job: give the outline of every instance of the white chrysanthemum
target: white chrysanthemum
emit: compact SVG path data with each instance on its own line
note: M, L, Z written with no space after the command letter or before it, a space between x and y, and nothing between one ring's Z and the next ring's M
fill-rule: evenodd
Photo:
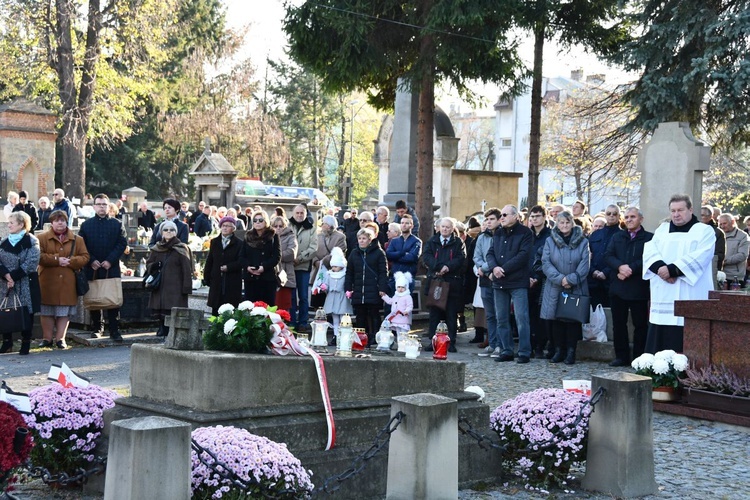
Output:
M250 311L250 315L256 316L255 315L267 316L269 314L267 310L263 307L255 307Z
M251 301L242 301L238 306L238 310L242 311L247 310L252 310L254 307L254 303Z
M638 370L651 368L654 360L654 355L649 353L644 353L633 361L631 365L634 369Z
M231 304L228 303L221 305L218 309L219 316L225 312L230 312L234 311L234 306Z
M689 362L687 357L683 354L675 354L672 359L672 364L676 372L681 372L685 371L688 367Z
M656 359L664 359L669 362L670 362L675 354L676 354L674 350L663 350L656 353L655 356Z
M224 325L224 333L228 335L230 333L234 330L237 324L237 320L236 320L232 318L228 320L227 320Z
M660 375L664 375L668 373L670 369L670 366L668 360L658 358L654 360L652 368L655 374Z

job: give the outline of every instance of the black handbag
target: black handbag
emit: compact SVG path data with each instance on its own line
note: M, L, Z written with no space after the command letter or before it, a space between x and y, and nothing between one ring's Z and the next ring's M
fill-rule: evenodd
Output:
M14 290L10 289L0 304L0 333L5 334L7 333L20 332L30 329L30 316L26 308L22 306L18 297ZM12 292L13 298L13 303L8 307L8 299Z
M82 270L74 271L76 280L76 291L78 296L82 296L86 294L89 290L89 285L88 280L85 274ZM69 257L70 259L73 255L75 250L75 244L76 240L74 235L71 251Z
M581 293L576 294L563 290L558 298L555 315L556 320L572 322L577 322L582 324L589 323L590 317L590 297ZM580 288L580 276L579 278L579 289Z
M150 271L143 279L143 285L147 290L154 291L158 290L160 287L162 276L162 271L171 253L169 253L163 262L155 262Z

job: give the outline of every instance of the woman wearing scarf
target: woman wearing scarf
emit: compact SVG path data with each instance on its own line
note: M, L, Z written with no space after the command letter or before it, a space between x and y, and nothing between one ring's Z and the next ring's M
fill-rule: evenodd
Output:
M240 253L240 259L244 276L244 289L245 299L251 301L262 301L271 306L275 306L278 274L277 266L281 259L281 249L280 240L274 229L270 226L267 214L262 211L253 211L250 221L252 228L246 232L244 245Z
M21 331L22 344L18 354L26 356L29 352L34 313L39 312L41 299L37 271L40 258L39 240L30 233L32 220L25 212L13 212L9 217L8 222L9 236L0 243L0 296L9 297L7 305L11 305L15 301L10 296L15 294L28 316L28 327ZM0 354L12 351L12 333L4 333L3 342L0 348Z
M51 229L38 235L41 255L39 265L39 283L41 290L41 307L40 311L43 339L38 347L50 347L55 346L61 349L67 348L65 337L71 316L76 314L78 299L75 272L83 268L88 262L90 257L83 238L74 235L73 231L68 228L68 214L62 210L54 210L50 216Z
M236 222L233 217L227 216L219 221L220 235L211 240L209 252L204 267L203 283L209 286L209 291L207 303L210 307L214 316L218 316L218 308L227 302L235 307L242 301L242 269L239 259L239 253L244 243L234 234L236 229Z
M160 273L161 277L160 285L157 290L152 290L149 300L149 308L160 318L160 328L155 335L166 338L170 329L164 323L166 316L170 315L173 307L188 308L188 297L192 290L192 257L189 247L177 238L177 227L173 221L164 221L160 227L161 239L150 248L150 253L147 263L147 272L151 275Z

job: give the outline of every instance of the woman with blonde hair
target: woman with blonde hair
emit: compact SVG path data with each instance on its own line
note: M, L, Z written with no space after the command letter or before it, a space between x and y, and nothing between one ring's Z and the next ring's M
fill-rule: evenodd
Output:
M281 249L279 237L269 223L268 215L262 211L254 211L250 219L251 227L245 234L245 240L239 256L244 276L244 291L246 300L255 301L262 301L271 306L275 305L278 272L277 267L281 258Z
M280 262L278 266L278 283L279 287L276 296L276 305L282 309L291 310L292 302L292 293L296 291L296 278L294 270L294 262L297 256L298 248L298 242L295 233L289 226L288 219L284 216L280 215L276 215L271 218L271 226L279 237L281 252Z
M6 305L11 306L17 299L28 316L27 327L21 330L21 347L19 351L19 355L28 355L30 347L34 313L39 312L41 299L37 272L40 256L39 240L31 233L32 220L26 212L12 212L8 219L8 225L9 235L0 242L0 285L0 296L9 297L12 293L16 299L9 299ZM12 351L12 333L4 333L3 342L0 348L0 354Z
M68 227L68 214L62 210L54 210L50 216L51 229L39 235L39 243L40 247L39 280L41 291L41 302L40 315L43 337L40 347L50 347L55 346L61 349L66 349L65 337L71 316L76 315L78 298L75 272L81 270L89 261L90 257L83 238L74 234Z

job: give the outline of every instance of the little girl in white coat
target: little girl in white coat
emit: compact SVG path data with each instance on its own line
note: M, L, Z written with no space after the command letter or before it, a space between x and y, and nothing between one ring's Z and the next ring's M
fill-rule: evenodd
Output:
M331 345L335 345L335 341L337 337L341 318L345 314L352 314L353 311L350 300L346 295L345 286L346 268L347 262L342 250L338 247L334 247L331 252L331 258L330 263L331 269L327 272L320 285L320 290L328 293L327 294L324 305L324 309L327 314L331 314L333 319L334 339L331 341ZM314 288L313 293L317 293Z
M386 295L382 296L382 300L386 303L391 305L391 314L387 317L393 329L406 333L411 329L413 305L413 300L409 291L409 283L413 280L410 273L397 272L394 274L396 291L393 297L389 297Z

